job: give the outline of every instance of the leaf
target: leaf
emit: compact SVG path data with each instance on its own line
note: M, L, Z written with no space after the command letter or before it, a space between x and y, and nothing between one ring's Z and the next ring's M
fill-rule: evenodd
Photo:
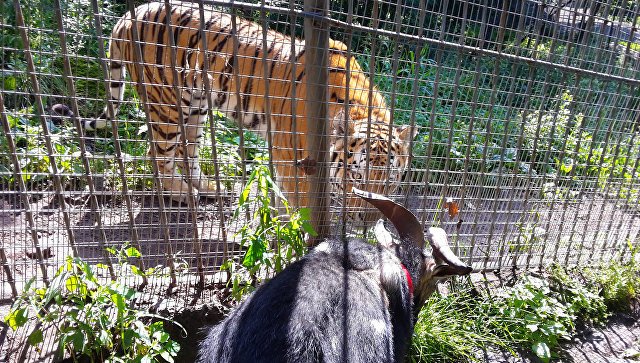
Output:
M28 341L31 346L35 346L42 342L43 342L43 334L42 330L38 329L34 331L28 336Z
M546 362L550 360L551 356L551 354L550 350L548 346L545 342L537 342L532 345L532 349L535 354L540 358Z
M82 331L76 331L70 335L70 339L72 343L73 347L76 352L84 352L85 336Z
M88 291L85 283L80 280L77 276L73 275L68 278L65 283L65 287L69 292L77 294L83 297L87 295Z
M134 275L138 276L142 276L141 277L145 275L145 273L136 266L134 265L130 265L131 271Z
M137 334L134 330L130 329L125 329L122 333L122 347L125 352L127 352L132 346L133 341L134 343L134 338Z
M305 232L314 237L318 235L311 223L305 221L305 222L302 223L302 228Z
M5 321L14 331L18 328L23 326L28 320L27 309L25 308L20 308L18 309L11 310L9 314L5 317Z
M132 246L127 247L124 252L127 257L138 257L138 258L142 256L138 249Z
M165 350L164 350L160 352L160 356L166 361L169 363L173 363L174 361L173 357L171 353Z
M147 132L148 130L148 126L146 124L142 124L138 129L137 131L137 135L139 136Z
M243 260L243 266L248 267L246 268L252 267L256 265L258 261L262 260L264 254L267 249L266 244L260 239L256 239L249 247L247 251Z
M104 347L105 348L110 349L112 345L111 340L111 335L108 330L102 329L101 329L97 335L97 340L100 346Z
M447 208L449 217L452 218L456 217L459 213L459 206L457 202L452 198L448 196L445 200L444 207Z
M118 294L112 294L110 297L113 303L116 305L118 313L118 318L121 319L121 318L124 314L124 312L126 308L126 304L122 295Z
M245 204L249 197L249 195L250 191L251 191L249 182L247 182L247 186L242 192L239 197L238 206L239 207Z

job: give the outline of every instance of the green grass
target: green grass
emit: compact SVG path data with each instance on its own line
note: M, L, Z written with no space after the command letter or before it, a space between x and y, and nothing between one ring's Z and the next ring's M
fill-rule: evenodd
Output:
M499 349L509 352L522 351L537 355L543 361L549 361L560 354L559 344L571 338L578 326L598 326L604 324L612 311L628 310L632 301L640 295L640 272L635 250L630 259L623 262L611 261L597 268L578 268L567 270L557 265L550 266L543 276L528 274L519 277L513 285L495 289L479 291L466 279L456 281L447 296L435 295L429 300L420 312L416 325L410 356L411 362L437 361L442 362L467 362L478 361L482 351Z

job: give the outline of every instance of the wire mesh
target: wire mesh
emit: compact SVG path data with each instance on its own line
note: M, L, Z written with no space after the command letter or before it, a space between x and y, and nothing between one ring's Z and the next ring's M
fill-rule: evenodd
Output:
M219 269L227 259L241 258L246 251L237 232L249 224L254 208L237 210L238 200L258 165L267 165L292 204L306 204L315 191L298 162L309 155L305 104L317 95L305 93L303 21L311 18L329 29L331 38L347 45L339 54L346 74L359 73L367 78L345 77L339 88L359 101L328 95L326 129L332 149L327 154L329 162L316 165L328 173L333 202L328 219L315 221L335 236L361 233L362 206L349 199L351 185L382 191L408 206L427 225L439 225L447 230L459 256L478 270L537 267L555 260L566 265L594 265L622 255L638 242L639 98L640 37L637 33L639 5L632 1L521 1L479 0L330 1L327 15L305 10L301 1L205 1L186 4L183 13L131 26L129 54L118 60L107 44L120 17L134 17L137 1L16 0L3 3L0 24L1 102L0 195L2 299L12 300L32 276L45 285L66 255L109 266L104 278L113 277L115 260L105 249L130 243L142 252L138 267L169 266L168 276L144 282L150 296L161 296L159 305L187 306L207 283L224 281L229 276ZM336 122L336 114L351 115L358 102L366 109L360 120L363 143L355 145L348 130L356 121ZM408 133L406 156L390 147L398 136L386 131L390 125ZM121 80L114 77L114 60L138 76ZM194 17L223 19L224 28L206 32L212 21L189 22ZM326 50L330 88L335 72L331 50ZM98 116L104 108L114 122L104 124ZM112 90L124 87L123 100L114 99ZM168 119L157 118L161 109L173 111ZM163 1L159 6L178 7L177 2ZM166 296L166 288L177 288L177 294ZM389 117L381 122L379 116L386 108ZM406 160L406 171L393 158ZM383 167L374 163L379 159L389 160ZM189 198L200 188L200 198ZM193 120L209 119L203 126ZM197 154L200 170L192 162Z

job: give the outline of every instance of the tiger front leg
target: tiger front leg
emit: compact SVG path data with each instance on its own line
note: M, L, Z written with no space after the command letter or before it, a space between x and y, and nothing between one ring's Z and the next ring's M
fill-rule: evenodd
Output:
M201 170L200 163L198 153L199 153L201 134L198 134L198 136L188 135L186 150L186 164L182 151L183 149L181 145L176 154L176 158L183 173L189 176L193 184L198 190L200 195L209 197L213 196L217 193L225 190L222 180L218 183L216 180L209 177ZM187 127L187 134L193 133L194 127ZM220 183L220 188L217 187Z
M207 96L205 92L201 73L193 72L188 73L187 79L186 83L189 87L183 91L183 98L190 100L189 104L182 106L183 121L185 119L186 147L182 144L178 151L179 157L178 162L181 169L184 174L189 176L193 183L198 189L202 195L208 196L212 196L224 190L224 186L215 180L211 179L204 174L201 169L199 159L199 151L204 134L204 127L208 112ZM186 159L185 161L182 150L186 150ZM211 76L208 81L211 83Z
M151 122L152 139L148 154L155 160L160 184L162 189L167 193L170 199L182 203L187 203L190 195L197 201L198 191L196 185L192 185L191 194L189 192L189 186L176 166L180 161L182 157L180 151L180 139L181 135L177 125L171 125L164 123L157 123Z

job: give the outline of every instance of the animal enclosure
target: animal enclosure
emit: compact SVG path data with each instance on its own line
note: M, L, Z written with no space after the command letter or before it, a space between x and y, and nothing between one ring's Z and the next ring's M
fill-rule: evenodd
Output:
M555 260L565 265L594 265L612 258L624 258L624 252L639 242L640 154L640 64L639 5L633 1L460 0L328 1L318 9L297 0L162 2L150 7L133 0L16 0L3 2L0 17L0 124L0 227L1 298L13 300L31 277L46 284L67 255L105 266L104 277L109 277L117 258L106 249L134 245L142 254L134 261L141 270L158 265L168 266L166 274L145 280L150 296L162 296L157 308L208 301L211 283L227 282L230 260L240 264L252 246L271 254L275 243L246 238L259 224L253 212L267 209L284 224L294 217L296 232L308 213L295 214L295 207L310 207L315 229L333 235L362 234L375 217L349 193L352 186L383 193L412 210L423 224L444 227L457 255L477 271L537 267ZM266 226L262 234L282 237ZM131 285L140 284L142 277L131 276ZM166 296L168 286L178 293Z

